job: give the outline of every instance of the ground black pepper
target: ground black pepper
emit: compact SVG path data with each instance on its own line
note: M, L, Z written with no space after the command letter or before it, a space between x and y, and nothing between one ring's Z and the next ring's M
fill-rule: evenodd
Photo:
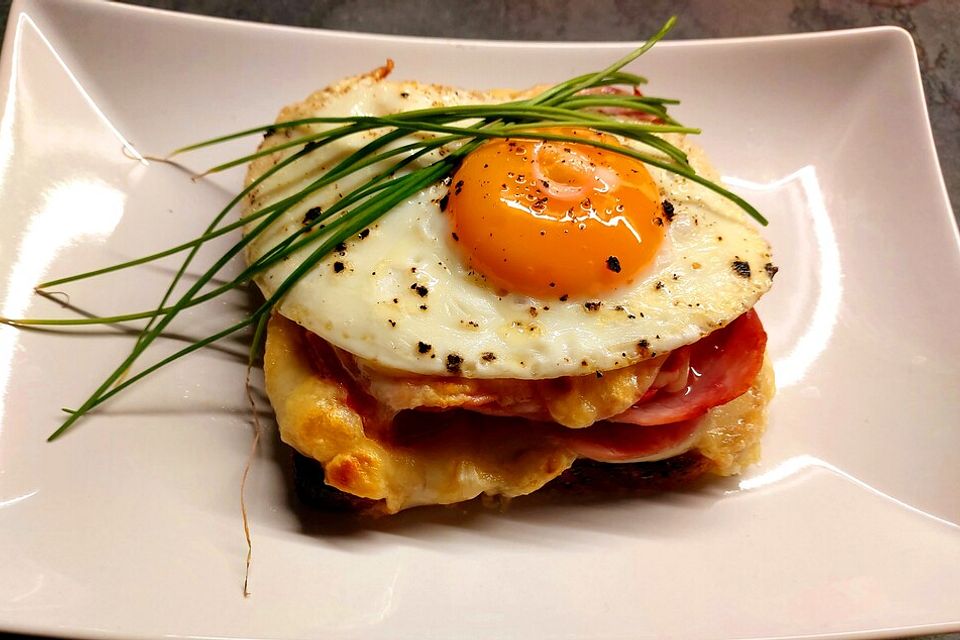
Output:
M662 204L662 208L664 215L668 222L672 222L675 215L674 205L668 200L663 200Z
M460 373L463 360L463 358L456 354L448 354L446 358L446 369L451 373Z
M745 261L740 260L736 260L731 263L731 266L736 274L742 277L747 278L751 278L751 269L749 263Z

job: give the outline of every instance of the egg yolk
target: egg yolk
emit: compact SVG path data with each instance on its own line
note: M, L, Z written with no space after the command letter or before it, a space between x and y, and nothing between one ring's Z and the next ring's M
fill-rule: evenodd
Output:
M445 210L452 217L452 237L472 269L500 289L540 297L558 296L591 297L630 283L654 259L664 236L664 221L657 187L643 163L621 154L580 143L537 140L501 139L483 144L467 156L453 176ZM614 137L587 129L552 129L550 133L598 140L608 144L618 144Z

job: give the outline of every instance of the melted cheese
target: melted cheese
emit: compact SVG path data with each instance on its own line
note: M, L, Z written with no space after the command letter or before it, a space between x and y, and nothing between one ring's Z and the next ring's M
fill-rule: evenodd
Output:
M640 362L607 372L542 380L469 378L450 376L427 376L380 368L371 362L337 349L338 358L370 395L386 408L394 412L417 408L440 409L463 407L494 415L520 416L534 420L552 421L569 428L583 428L626 411L640 399L656 379L667 354L647 359Z

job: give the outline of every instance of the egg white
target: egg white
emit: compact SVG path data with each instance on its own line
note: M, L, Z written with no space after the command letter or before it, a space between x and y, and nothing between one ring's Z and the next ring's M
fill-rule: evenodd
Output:
M632 283L598 299L541 299L515 294L500 294L471 272L451 238L451 226L438 204L447 191L445 184L433 185L400 204L369 228L369 233L348 242L344 251L331 254L300 280L282 300L277 311L335 345L380 366L420 374L451 374L489 378L549 378L611 370L693 342L746 312L771 285L771 250L747 216L734 204L702 186L668 172L650 167L650 173L675 213L656 261ZM515 96L503 91L484 93L418 83L386 81L380 71L342 81L282 110L278 122L318 115L380 115L433 106L501 101ZM342 139L319 149L266 181L251 194L247 211L253 211L294 193L380 133L371 132ZM378 171L372 166L308 197L250 243L247 258L253 261L302 225L305 214L313 207L327 208ZM269 296L309 253L304 250L259 275L255 281ZM682 136L669 138L690 155L691 163L700 174L717 179L702 152ZM260 159L252 164L247 179L251 181L292 152L286 150ZM267 147L309 132L309 126L273 134L262 143ZM749 264L749 276L733 264ZM423 164L439 158L425 155Z

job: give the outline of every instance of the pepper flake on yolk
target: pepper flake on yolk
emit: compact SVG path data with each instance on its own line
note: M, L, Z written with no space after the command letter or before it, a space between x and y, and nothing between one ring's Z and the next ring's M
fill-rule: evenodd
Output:
M452 179L446 210L451 217L454 239L471 267L495 286L513 292L536 296L595 296L633 282L634 276L654 260L665 233L658 188L642 163L634 158L586 144L546 140L500 139L483 144L465 158ZM590 139L608 144L619 144L613 136L584 129L555 129L546 133Z

